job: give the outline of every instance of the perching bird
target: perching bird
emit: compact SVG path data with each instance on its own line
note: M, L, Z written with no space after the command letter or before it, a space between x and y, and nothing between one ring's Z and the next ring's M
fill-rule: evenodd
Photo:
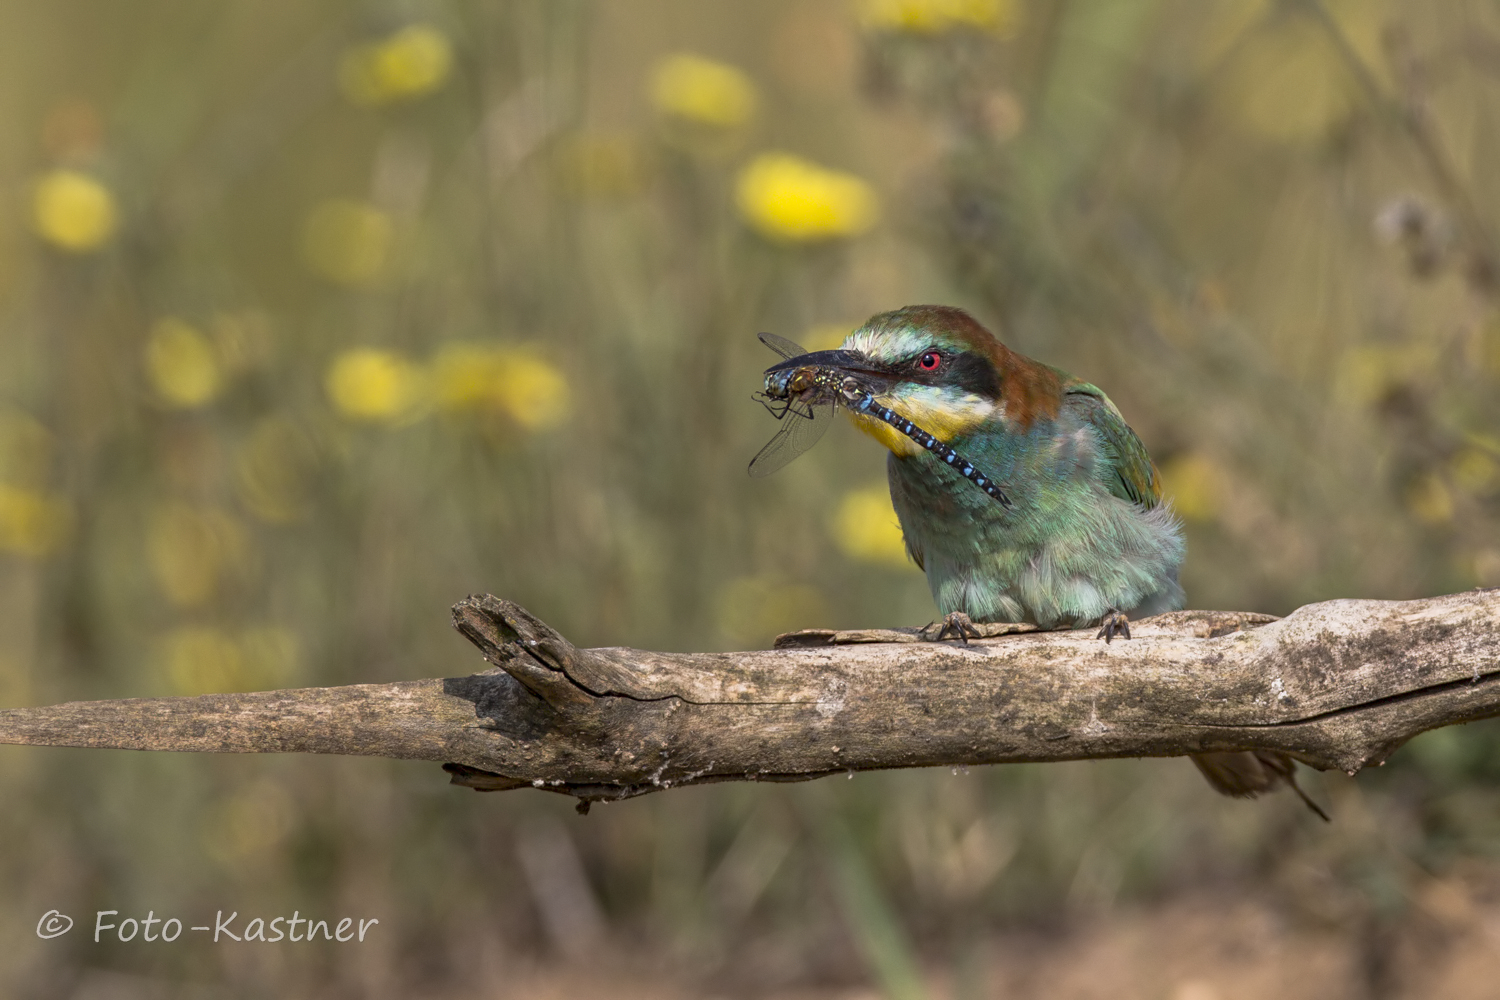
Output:
M949 446L935 450L867 409L848 407L856 424L890 450L887 466L892 499L911 558L923 569L945 622L938 636L975 634L971 622L1029 622L1045 628L1099 627L1099 638L1129 637L1128 619L1182 608L1185 595L1177 580L1186 549L1178 520L1161 498L1160 476L1138 437L1101 389L1010 350L964 311L952 307L912 306L874 316L825 357L835 373L845 370L870 389L867 399ZM1214 789L1231 796L1253 796L1285 782L1295 788L1292 760L1277 752L1199 754L1193 759ZM976 468L994 484L987 492L974 486Z

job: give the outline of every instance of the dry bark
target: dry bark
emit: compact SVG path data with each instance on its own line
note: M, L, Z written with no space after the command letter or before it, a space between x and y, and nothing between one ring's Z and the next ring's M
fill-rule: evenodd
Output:
M453 607L454 623L493 667L467 676L331 688L76 703L0 711L0 743L208 752L307 752L444 761L455 782L481 789L537 787L578 797L581 806L678 786L728 780L804 780L847 771L901 767L1174 755L1221 750L1278 750L1319 769L1359 770L1425 730L1500 714L1500 589L1406 602L1341 600L1306 606L1286 618L1228 612L1175 612L1132 624L1134 638L1105 644L1088 631L1003 634L969 644L915 642L911 630L792 633L773 651L679 655L622 648L579 649L512 602L488 596L466 599Z

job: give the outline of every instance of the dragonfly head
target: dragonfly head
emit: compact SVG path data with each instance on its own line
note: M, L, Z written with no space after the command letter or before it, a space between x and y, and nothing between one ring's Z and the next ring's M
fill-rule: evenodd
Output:
M885 372L874 367L866 356L855 350L826 350L803 354L785 360L767 369L765 373L765 395L776 400L793 400L813 403L826 402L853 394L875 395L884 390L890 378Z

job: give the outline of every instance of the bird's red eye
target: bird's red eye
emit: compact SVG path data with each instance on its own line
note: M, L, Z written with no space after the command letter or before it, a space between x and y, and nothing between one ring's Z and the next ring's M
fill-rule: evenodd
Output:
M941 365L942 357L937 351L927 351L919 358L919 367L925 371L934 371Z

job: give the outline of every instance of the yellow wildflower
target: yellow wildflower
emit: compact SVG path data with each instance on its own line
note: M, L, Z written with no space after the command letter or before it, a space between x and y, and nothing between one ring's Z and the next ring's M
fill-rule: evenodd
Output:
M1175 511L1185 520L1195 522L1213 521L1218 515L1224 493L1224 473L1215 461L1203 454L1191 453L1174 457L1161 468L1163 492L1172 499Z
M1432 377L1439 362L1438 352L1429 344L1397 345L1376 344L1350 348L1335 366L1333 393L1338 400L1348 405L1363 406L1377 402L1396 385L1416 379Z
M53 441L51 433L35 418L20 410L0 409L0 482L23 486L36 486L46 482L52 461Z
M563 372L544 358L536 345L501 345L464 342L447 345L438 355L433 364L434 394L439 405L448 410L489 410L502 412L529 430L542 430L558 425L568 417L571 409L571 391Z
M235 464L239 497L244 506L260 520L275 524L291 523L301 519L308 511L311 501L310 477L318 458L306 434L295 424L284 417L274 415L261 419L236 453Z
M1452 473L1455 484L1463 491L1478 496L1488 496L1500 488L1500 462L1491 453L1476 447L1469 447L1460 451L1452 460Z
M34 558L44 556L56 550L65 539L71 524L71 509L61 497L39 491L0 484L0 550Z
M758 102L756 88L748 76L733 66L688 53L679 53L662 59L653 70L650 92L653 103L662 112L688 121L720 128L731 128L745 124L755 113Z
M736 644L764 644L778 633L827 624L827 601L817 589L807 585L792 583L773 576L747 576L730 580L718 594L716 602L717 623L728 638Z
M170 630L163 639L167 671L177 691L182 694L254 690L284 686L293 679L297 654L296 637L286 629L271 627L256 627L245 630L237 636L225 630L210 626L184 626Z
M300 649L297 637L291 630L276 626L254 626L241 631L238 639L246 682L251 689L281 688L295 680L300 654Z
M167 317L158 321L153 328L145 349L145 362L148 378L159 397L170 407L185 409L201 407L218 396L223 380L215 350L208 338L194 327L175 317Z
M396 353L372 348L347 350L336 358L327 375L325 386L330 399L341 414L351 419L370 421L396 421L410 415L420 403L423 389L421 376L416 366Z
M236 570L243 570L250 554L248 535L240 522L224 511L211 507L196 507L183 503L173 503L160 508L153 518L147 536L148 561L164 593L174 605L192 607L206 603L216 594L224 578Z
M118 225L118 213L114 196L101 182L88 174L76 170L58 169L45 174L36 183L33 194L33 222L38 235L60 249L74 253L87 253L97 250L112 237Z
M858 235L867 231L876 223L880 210L874 190L863 180L852 174L831 170L787 153L769 153L759 156L740 172L736 186L737 205L746 222L762 235L773 240L792 242L811 242Z
M1357 104L1358 86L1323 27L1312 19L1288 18L1272 21L1265 30L1247 32L1218 81L1229 111L1254 133L1271 140L1287 142L1320 138L1346 118ZM1377 4L1363 3L1378 22Z
M241 651L232 638L219 629L205 626L188 626L172 630L165 638L167 668L176 690L184 695L223 692L240 687L243 664Z
M926 34L933 34L964 27L991 30L1007 37L1014 34L1019 12L1015 0L865 0L861 17L868 27L876 30Z
M388 215L372 205L354 200L335 199L321 202L310 214L305 224L302 245L304 260L315 273L336 283L352 286L366 285L377 279L384 271L393 242L394 228Z
M1465 432L1464 437L1468 445L1495 457L1500 458L1500 436L1481 432Z
M1452 521L1454 514L1454 502L1450 491L1439 475L1428 473L1412 483L1406 493L1407 508L1419 521L1431 526L1439 526Z
M846 555L858 561L904 567L913 566L907 555L903 535L885 484L876 484L867 488L850 491L841 500L833 520L833 537L839 549Z
M434 360L432 370L433 390L436 403L444 409L453 411L480 408L492 402L493 386L497 376L499 348L495 345L464 341L445 344Z
M353 103L364 106L379 106L414 99L432 93L442 86L451 72L453 55L450 40L439 30L430 24L413 24L401 29L381 41L353 46L343 57L339 70L339 82L347 98Z
M515 351L510 354L500 371L496 390L509 414L519 423L531 430L543 430L557 425L568 417L571 401L568 383L559 369L531 352Z

